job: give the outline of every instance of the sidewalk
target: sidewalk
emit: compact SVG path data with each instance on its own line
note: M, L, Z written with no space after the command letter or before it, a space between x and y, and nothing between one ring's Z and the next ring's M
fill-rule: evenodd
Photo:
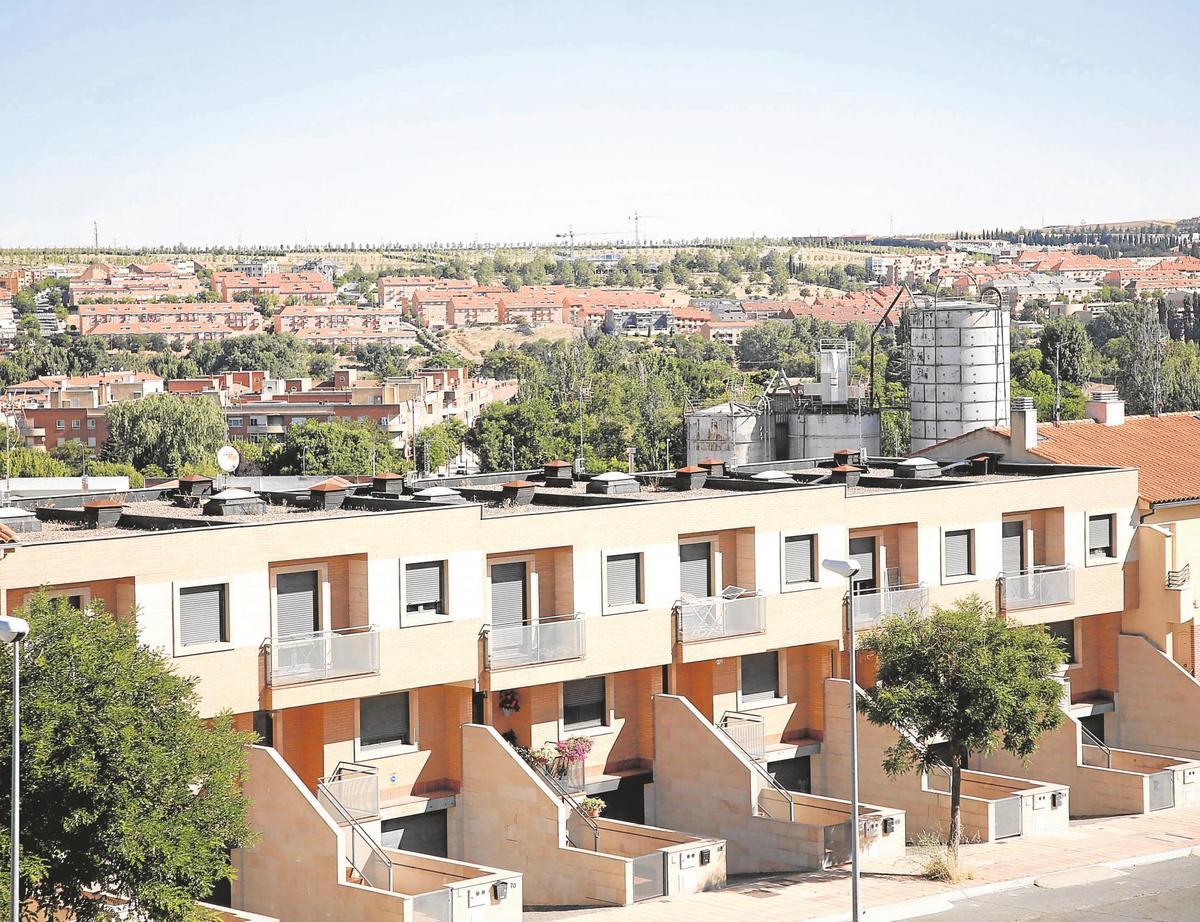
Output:
M1143 861L1176 857L1200 844L1200 806L1188 806L1144 815L1075 822L1067 832L963 847L964 864L974 872L973 878L952 886L924 880L909 858L892 865L864 864L860 893L864 919L902 918L895 913L895 904L934 898L944 899L980 888L991 890L1028 883L1030 879L1055 872L1106 864L1128 865ZM690 922L697 919L750 920L757 922L792 922L796 920L835 919L849 912L850 888L848 869L834 871L737 879L721 891L657 900L626 908L539 912L525 912L526 919L542 922L589 918L601 922L608 916L615 922Z

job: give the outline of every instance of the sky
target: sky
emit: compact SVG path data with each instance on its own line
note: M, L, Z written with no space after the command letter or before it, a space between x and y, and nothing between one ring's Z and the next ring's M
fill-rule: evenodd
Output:
M889 3L529 2L223 2L110 3L0 0L5 43L0 56L0 246L91 245L94 221L103 246L383 242L416 243L545 241L572 228L581 244L632 238L636 210L643 239L941 231L1200 215L1200 92L1195 88L1199 3Z

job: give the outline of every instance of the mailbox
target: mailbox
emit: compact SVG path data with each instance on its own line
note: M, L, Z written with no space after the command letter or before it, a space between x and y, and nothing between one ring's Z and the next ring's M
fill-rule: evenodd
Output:
M1188 769L1184 769L1182 782L1185 784L1191 784L1196 782L1196 768L1190 768Z
M1033 810L1039 810L1046 809L1050 804L1050 796L1046 793L1038 793L1033 795Z

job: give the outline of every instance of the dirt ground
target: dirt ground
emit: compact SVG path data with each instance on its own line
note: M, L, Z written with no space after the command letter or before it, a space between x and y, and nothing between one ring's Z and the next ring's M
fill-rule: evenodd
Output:
M580 335L580 329L564 324L549 324L534 328L532 335L525 335L510 328L489 327L456 329L447 332L447 343L463 357L473 361L477 360L485 353L500 343L512 346L533 340L545 340L554 341L571 339Z

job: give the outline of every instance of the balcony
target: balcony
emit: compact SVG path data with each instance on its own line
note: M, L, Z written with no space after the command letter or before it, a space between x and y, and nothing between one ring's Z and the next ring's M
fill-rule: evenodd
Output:
M1186 588L1190 585L1190 563L1184 565L1182 568L1168 571L1166 578L1166 588L1169 590L1182 590Z
M913 583L885 587L880 589L854 592L851 599L853 621L856 631L877 626L886 616L902 614L911 609L923 614L927 611L929 604L929 590L925 583Z
M317 790L318 801L335 817L345 817L345 823L356 823L377 818L380 814L380 804L378 775L376 767L341 761L328 777L319 780Z
M1020 610L1060 604L1071 604L1074 600L1074 570L1068 566L1042 566L1027 570L1001 574L1001 599L1005 610Z
M486 634L486 662L488 670L500 670L583 658L585 654L585 634L583 621L578 613L543 618L530 624L490 626Z
M765 762L767 758L765 739L765 723L761 715L730 711L724 714L719 725L720 729L755 762Z
M761 591L747 590L731 585L719 596L700 598L688 598L677 602L678 616L678 638L681 643L687 643L760 633L765 632L765 598Z
M277 688L306 683L366 675L379 674L379 632L374 626L359 626L332 631L324 631L295 634L269 640L269 665L267 676L270 685Z

